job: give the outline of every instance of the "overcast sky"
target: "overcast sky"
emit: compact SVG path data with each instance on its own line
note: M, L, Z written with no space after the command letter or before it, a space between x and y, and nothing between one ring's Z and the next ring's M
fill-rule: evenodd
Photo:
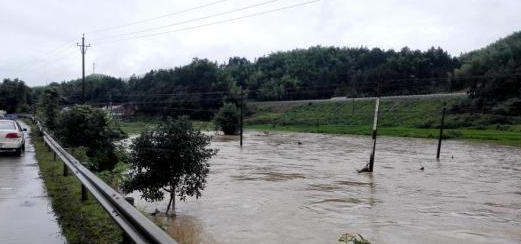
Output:
M92 73L95 62L95 72L120 77L127 77L133 74L142 74L152 69L175 67L189 63L194 57L205 58L222 63L232 56L242 56L251 60L275 51L316 46L380 47L386 49L399 49L404 46L424 50L432 46L444 48L453 55L483 47L496 40L521 29L521 0L440 0L434 1L416 0L323 0L293 8L233 21L184 30L180 29L218 22L306 2L311 0L274 0L270 3L227 14L195 21L187 21L269 1L265 0L227 0L207 7L176 14L171 13L218 1L214 0L155 0L151 1L141 0L83 0L0 0L0 78L21 78L30 86L44 85L49 82L68 80L81 77L81 55L76 43L80 41L81 33L86 33L87 44L92 43L86 54L86 74ZM170 16L123 27L99 31L94 31L169 14ZM170 31L170 33L150 37L127 40L120 39ZM137 34L121 35L166 25L171 26Z

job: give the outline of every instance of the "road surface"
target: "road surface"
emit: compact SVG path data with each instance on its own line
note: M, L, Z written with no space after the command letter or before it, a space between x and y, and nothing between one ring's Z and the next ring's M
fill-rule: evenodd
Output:
M35 157L34 148L29 136L30 130L25 134L26 140L26 151L24 156L20 157L4 153L0 154L0 243L5 244L35 243L42 244L49 244L66 243L63 238L55 217L41 178L39 172L39 167ZM22 127L30 129L27 125L21 123Z

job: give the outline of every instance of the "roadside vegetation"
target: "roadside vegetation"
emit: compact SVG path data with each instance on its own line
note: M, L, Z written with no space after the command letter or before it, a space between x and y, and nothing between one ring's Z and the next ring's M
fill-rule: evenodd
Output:
M81 185L74 175L63 177L63 164L59 159L53 161L53 153L48 151L44 144L43 139L39 134L36 127L33 124L31 135L32 141L35 147L36 157L39 164L42 177L55 214L65 237L68 243L75 244L91 243L94 244L100 243L113 244L122 242L122 232L118 226L92 196L85 202L81 202Z

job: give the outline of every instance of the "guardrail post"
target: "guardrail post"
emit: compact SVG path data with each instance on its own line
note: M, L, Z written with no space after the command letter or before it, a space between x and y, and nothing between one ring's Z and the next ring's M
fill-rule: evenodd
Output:
M63 166L63 176L66 177L68 176L68 169L66 164L64 161Z
M88 200L88 193L86 188L82 183L81 186L81 201L83 202Z
M56 161L56 156L57 156L55 151L53 154L53 161Z

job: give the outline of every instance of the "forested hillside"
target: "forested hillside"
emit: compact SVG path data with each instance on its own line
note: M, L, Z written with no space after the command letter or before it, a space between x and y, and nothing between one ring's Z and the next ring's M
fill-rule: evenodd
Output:
M277 52L252 60L239 57L231 57L226 63L220 64L204 59L194 58L190 64L165 70L153 70L145 74L123 79L97 74L86 76L86 102L92 105L125 104L140 113L152 115L163 114L189 114L197 118L208 119L213 117L215 111L226 102L239 102L241 89L245 91L248 100L263 101L276 100L327 99L336 96L363 97L376 95L378 90L381 95L402 95L469 90L471 99L455 106L453 110L463 112L471 110L487 113L511 115L520 114L520 76L514 74L521 73L521 33L515 33L482 49L465 54L457 58L450 55L441 48L431 48L425 51L413 50L405 47L398 51L366 48L315 47ZM49 84L59 92L60 105L65 106L80 103L82 99L81 79ZM32 98L25 95L27 91L22 89L15 99L11 93L1 97L5 101L19 101L26 106L37 100L45 87L33 88ZM11 80L5 80L1 91L14 89ZM2 105L12 111L16 110L8 105Z
M462 63L462 67L456 70L456 77L477 77L472 79L461 79L460 85L470 87L470 100L463 104L463 107L471 110L502 115L521 115L521 32L517 32L490 45L482 49L471 52L461 57Z
M286 100L330 98L334 96L375 96L378 88L383 95L421 94L452 90L451 78L453 70L459 66L459 61L440 48L432 48L426 51L412 50L406 47L399 51L378 49L323 47L318 46L312 48L273 53L252 61L238 57L230 58L228 62L220 64L204 59L194 59L190 64L166 70L153 70L141 76L133 76L127 81L103 75L89 75L86 80L86 95L87 103L101 105L122 103L131 104L139 111L150 114L190 114L199 118L208 118L213 116L213 111L219 108L225 102L238 102L240 90L247 90L247 99L260 101L269 100ZM68 105L81 102L81 80L50 84L57 89L61 95L61 104Z

